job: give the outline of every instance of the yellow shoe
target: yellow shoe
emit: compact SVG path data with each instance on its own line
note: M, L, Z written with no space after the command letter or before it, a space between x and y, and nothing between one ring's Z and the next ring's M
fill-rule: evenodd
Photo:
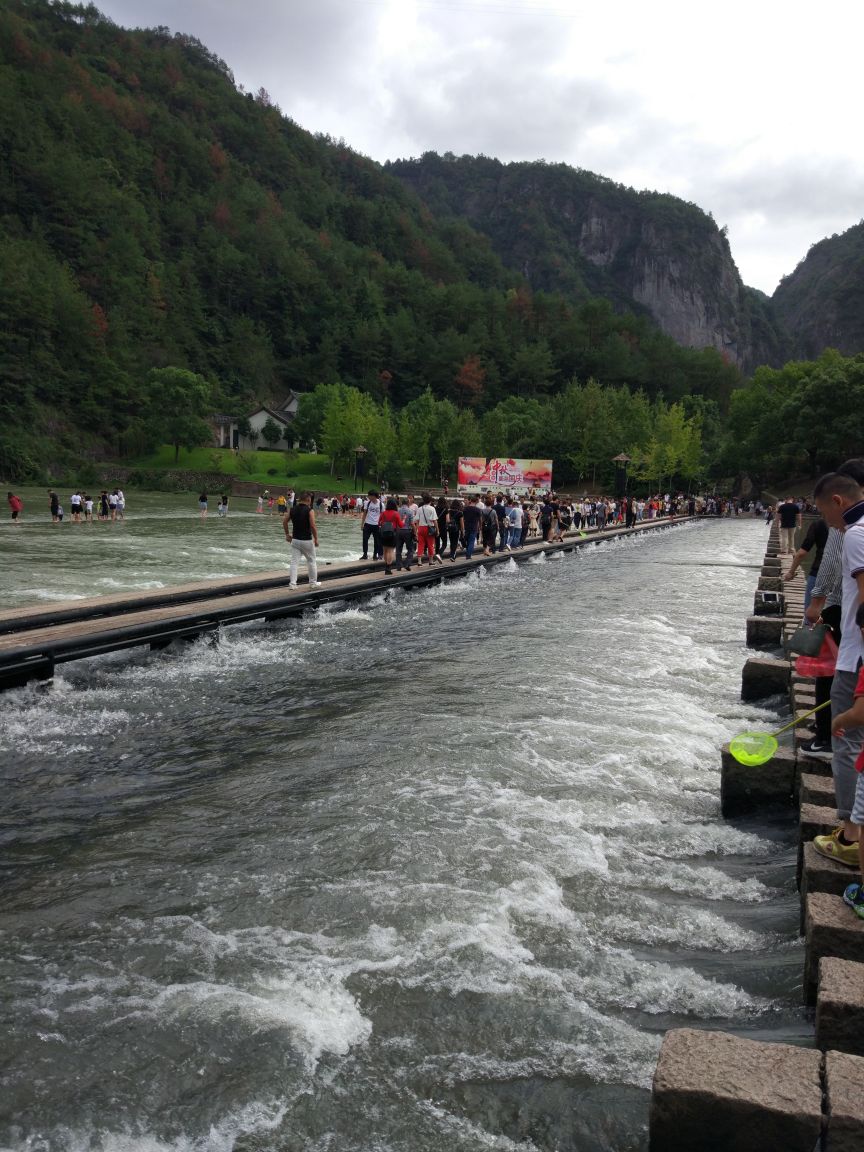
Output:
M849 844L842 844L839 839L842 830L839 826L829 835L816 836L813 841L815 849L821 854L842 864L857 868L859 864L859 849L857 843Z

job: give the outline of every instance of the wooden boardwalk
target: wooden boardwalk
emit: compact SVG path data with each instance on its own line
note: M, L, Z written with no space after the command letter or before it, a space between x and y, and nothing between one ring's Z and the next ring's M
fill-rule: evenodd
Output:
M485 556L476 553L469 561L460 553L455 563L425 565L385 576L382 563L359 562L319 567L320 588L310 588L304 574L297 589L289 588L287 568L215 581L197 582L149 592L61 602L47 606L24 607L0 613L0 690L53 676L56 664L141 645L163 647L176 639L191 638L228 624L295 616L319 605L362 596L396 586L414 588L464 576L477 569L515 560L520 563L542 553L566 552L608 540L669 527L690 519L682 516L674 521L663 519L643 522L632 528L615 528L583 535L572 533L559 543L531 543L518 550Z

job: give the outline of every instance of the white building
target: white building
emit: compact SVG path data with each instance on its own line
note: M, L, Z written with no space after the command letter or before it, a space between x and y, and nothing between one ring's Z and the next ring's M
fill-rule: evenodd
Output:
M299 405L300 394L292 391L282 403L277 406L262 405L246 416L252 435L242 435L239 426L244 421L242 417L217 414L209 419L214 432L214 442L217 447L234 449L243 451L258 448L282 450L298 446L292 427ZM278 425L282 431L282 438L271 446L261 433L268 420Z

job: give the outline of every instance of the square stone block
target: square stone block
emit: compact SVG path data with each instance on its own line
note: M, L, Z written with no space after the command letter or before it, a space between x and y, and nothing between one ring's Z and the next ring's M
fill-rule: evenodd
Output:
M726 744L721 751L721 806L724 817L752 810L766 804L791 801L795 778L796 764L793 752L787 748L779 748L775 756L762 765L750 767L738 764Z
M819 966L819 984L816 1015L816 1040L818 1048L850 1053L864 1058L864 964L832 957L823 957Z
M650 1152L780 1152L813 1152L819 1141L822 1123L821 1055L817 1052L788 1045L757 1042L719 1032L679 1029L666 1033L654 1077L650 1119Z
M864 920L859 919L843 902L839 896L823 892L815 892L808 895L806 900L804 997L807 1004L816 1005L819 964L823 957L830 956L858 962L864 960ZM848 882L854 882L857 874L850 868Z
M827 1052L825 1058L827 1125L825 1152L864 1152L864 1058L839 1052Z

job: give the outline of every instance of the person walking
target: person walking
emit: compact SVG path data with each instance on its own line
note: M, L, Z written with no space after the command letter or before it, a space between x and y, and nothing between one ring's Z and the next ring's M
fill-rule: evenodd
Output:
M380 542L385 566L385 575L392 575L392 566L394 561L398 539L398 533L402 529L403 524L395 498L391 497L387 499L385 510L381 514L378 525Z
M438 499L436 505L437 525L436 554L441 555L445 550L447 543L447 531L449 506L446 498L443 496Z
M483 516L482 529L483 555L489 556L494 552L498 527L498 521L494 506L493 496L487 493L481 511Z
M56 523L60 521L60 516L59 497L54 490L49 490L49 504L52 521Z
M447 528L450 546L449 560L455 564L460 537L463 533L463 507L461 499L454 499L448 511Z
M289 588L297 588L297 582L299 561L301 557L305 558L310 588L320 587L318 579L316 551L318 544L318 537L315 513L312 507L312 492L304 491L282 519L286 540L291 546Z
M784 502L777 508L777 520L779 525L780 547L781 554L792 554L795 550L794 545L796 529L801 528L801 513L792 496L788 496Z
M199 509L201 521L206 520L208 508L208 498L206 492L202 492L199 496Z
M480 532L483 521L483 516L477 495L472 495L467 503L463 508L461 514L462 525L465 542L465 560L471 560Z
M411 499L407 495L402 497L400 505L398 509L401 525L397 532L395 561L397 570L403 570L403 553L407 572L411 570L415 540L415 513L411 506Z
M10 508L12 523L20 524L20 516L23 510L23 503L20 497L19 497L11 491L7 493L7 500Z
M362 560L368 560L368 543L371 536L373 543L373 561L381 559L381 551L379 527L379 523L382 511L382 504L379 493L370 489L362 517Z
M435 547L437 535L437 513L430 495L424 493L418 514L418 566L422 565L424 555L428 555L428 563L431 567L433 560L440 564L444 562L436 552Z

